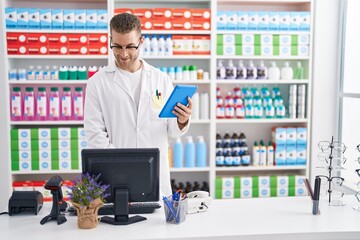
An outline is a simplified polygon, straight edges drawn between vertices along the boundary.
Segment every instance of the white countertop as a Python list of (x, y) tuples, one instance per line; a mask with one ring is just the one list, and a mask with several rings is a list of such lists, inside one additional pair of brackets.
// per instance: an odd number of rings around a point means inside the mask
[(247, 199), (217, 200), (213, 201), (208, 212), (187, 215), (185, 222), (178, 225), (165, 223), (164, 208), (156, 210), (154, 214), (143, 214), (148, 220), (126, 226), (113, 226), (100, 222), (95, 229), (88, 230), (78, 229), (75, 216), (66, 215), (67, 222), (58, 226), (55, 220), (40, 226), (40, 220), (50, 212), (51, 205), (47, 203), (37, 216), (30, 214), (21, 214), (13, 216), (0, 215), (0, 233), (1, 239), (31, 240), (78, 239), (86, 240), (97, 239), (153, 239), (239, 239), (243, 240), (264, 239), (288, 240), (303, 239), (360, 239), (360, 211), (353, 210), (352, 206), (360, 206), (355, 197), (351, 195), (345, 197), (346, 206), (337, 207), (329, 206), (325, 199), (321, 200), (320, 205), (321, 215), (312, 216), (312, 203), (309, 197), (265, 198)]

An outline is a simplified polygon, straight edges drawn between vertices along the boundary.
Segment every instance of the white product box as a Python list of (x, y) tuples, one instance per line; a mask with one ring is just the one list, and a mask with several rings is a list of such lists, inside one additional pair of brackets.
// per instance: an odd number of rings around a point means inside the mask
[(223, 47), (223, 55), (226, 56), (231, 56), (236, 55), (236, 46), (234, 45), (225, 45), (221, 46)]
[(277, 197), (284, 197), (288, 196), (288, 188), (286, 187), (278, 187), (277, 190)]
[(270, 195), (271, 191), (269, 190), (272, 190), (268, 187), (259, 187), (259, 197), (268, 197), (272, 196)]
[(43, 29), (51, 29), (52, 25), (52, 18), (51, 9), (40, 9), (40, 28)]
[(28, 15), (29, 19), (28, 24), (29, 29), (40, 29), (40, 10), (35, 8), (29, 8)]
[(307, 144), (307, 128), (299, 127), (296, 129), (297, 133), (296, 144), (298, 145), (302, 145), (306, 146)]
[(40, 141), (40, 139), (45, 140), (50, 140), (51, 138), (51, 130), (48, 128), (39, 128), (38, 131), (38, 136)]
[(17, 28), (23, 29), (27, 29), (28, 27), (29, 18), (28, 17), (28, 8), (17, 8)]
[(246, 34), (242, 34), (242, 45), (253, 45), (254, 43), (254, 34), (250, 34), (244, 33)]
[(269, 12), (269, 25), (268, 29), (271, 30), (279, 30), (279, 12), (274, 11), (270, 11), (272, 12)]
[(85, 29), (86, 27), (86, 11), (83, 9), (77, 9), (79, 10), (75, 10), (75, 29)]
[(254, 11), (248, 11), (248, 30), (258, 30), (259, 21), (258, 18), (258, 12)]
[(242, 45), (242, 54), (245, 56), (253, 56), (255, 52), (253, 51), (255, 50), (253, 45)]
[(70, 139), (71, 135), (71, 129), (69, 128), (58, 128), (58, 137), (59, 141), (61, 139)]
[(222, 189), (234, 189), (234, 178), (232, 177), (228, 178), (224, 177), (222, 179), (223, 186), (222, 184)]
[(32, 162), (31, 155), (31, 151), (28, 150), (22, 151), (20, 149), (19, 154), (19, 170), (22, 171), (31, 171), (31, 160)]
[(298, 37), (298, 45), (309, 45), (310, 43), (310, 36), (307, 34), (299, 34)]
[(270, 186), (270, 176), (260, 176), (258, 177), (259, 183), (258, 182), (259, 188), (269, 188)]
[(259, 12), (258, 13), (258, 30), (268, 30), (269, 28), (269, 12), (261, 11)]
[(59, 150), (59, 170), (70, 170), (71, 168), (71, 156), (70, 149), (66, 149), (68, 150)]
[(286, 146), (286, 165), (296, 165), (297, 154), (296, 153), (296, 149), (295, 145), (289, 145), (291, 146)]
[(279, 14), (279, 30), (285, 31), (283, 30), (289, 30), (290, 24), (290, 13), (286, 11), (280, 11)]
[(75, 10), (73, 9), (64, 9), (63, 13), (64, 17), (64, 29), (75, 29)]
[(291, 56), (291, 47), (290, 45), (288, 46), (279, 46), (279, 55), (282, 56)]
[(233, 45), (237, 44), (235, 42), (235, 34), (223, 34), (223, 45)]
[(51, 10), (52, 18), (52, 28), (55, 29), (63, 29), (64, 21), (63, 14), (63, 10), (61, 9), (53, 9)]
[(291, 11), (293, 12), (290, 12), (290, 23), (289, 30), (294, 31), (298, 31), (300, 26), (300, 13), (295, 11)]
[(86, 132), (84, 128), (78, 128), (78, 139), (86, 139)]
[(86, 10), (86, 29), (96, 29), (97, 27), (97, 10)]
[(107, 29), (108, 23), (108, 19), (107, 10), (97, 10), (97, 28), (100, 29)]
[(240, 198), (252, 198), (252, 197), (253, 193), (252, 195), (253, 189), (251, 188), (246, 188), (244, 189), (240, 189)]
[(285, 145), (286, 143), (286, 128), (278, 127), (275, 130), (274, 134), (274, 138), (276, 146), (279, 145)]
[(88, 144), (86, 139), (78, 139), (78, 147), (79, 151), (80, 151), (85, 148), (87, 148)]
[(310, 12), (301, 12), (299, 13), (300, 15), (300, 24), (299, 29), (303, 31), (310, 31)]
[(306, 187), (302, 186), (304, 187), (295, 187), (295, 196), (306, 196), (308, 195)]
[(18, 143), (19, 152), (20, 150), (23, 151), (30, 151), (31, 149), (31, 141), (29, 140), (19, 140)]
[(291, 127), (287, 127), (286, 130), (286, 145), (294, 145), (296, 144), (297, 134), (296, 128)]
[(305, 146), (303, 145), (298, 145), (296, 151), (297, 156), (296, 160), (296, 164), (299, 165), (306, 165), (307, 158), (306, 156), (307, 150)]
[(233, 199), (234, 197), (234, 189), (223, 189), (222, 192), (222, 199)]
[(71, 145), (69, 144), (71, 143), (70, 139), (59, 139), (58, 144), (59, 144), (58, 147), (59, 150), (69, 150)]
[(277, 145), (275, 151), (275, 165), (279, 166), (284, 165), (285, 165), (286, 161), (286, 150), (284, 145)]
[(226, 29), (231, 30), (236, 30), (237, 28), (237, 13), (234, 11), (227, 11), (226, 14), (226, 19), (227, 17), (226, 24)]
[(279, 36), (279, 45), (282, 46), (290, 46), (292, 44), (291, 41), (292, 37), (291, 39), (291, 35), (286, 35), (282, 34), (280, 35)]
[(260, 42), (263, 47), (263, 45), (272, 46), (273, 44), (273, 35), (271, 34), (261, 34), (260, 37)]
[(261, 55), (264, 56), (272, 56), (273, 54), (273, 46), (265, 45), (266, 46), (261, 46)]
[(218, 30), (222, 30), (226, 29), (227, 21), (227, 15), (225, 11), (219, 11), (217, 14), (217, 28)]
[(49, 150), (50, 152), (51, 148), (51, 140), (49, 139), (39, 139), (39, 150)]
[(41, 171), (46, 171), (51, 170), (51, 150), (39, 150), (39, 166)]
[(5, 7), (5, 14), (6, 28), (8, 28), (12, 29), (17, 28), (17, 12), (16, 8), (11, 8), (7, 7), (6, 9)]
[(18, 139), (19, 141), (24, 140), (28, 140), (29, 142), (31, 138), (30, 129), (18, 129)]
[(252, 177), (240, 177), (240, 189), (247, 188), (252, 188), (253, 185), (252, 181)]
[(287, 176), (277, 176), (277, 188), (286, 187), (290, 186), (289, 185), (289, 177)]
[(295, 186), (298, 187), (305, 187), (305, 183), (304, 180), (305, 176), (301, 175), (296, 175), (295, 178)]
[(248, 13), (245, 11), (238, 11), (237, 14), (237, 29), (240, 30), (247, 30), (248, 26)]
[(305, 45), (301, 45), (299, 46), (298, 47), (298, 56), (308, 56), (309, 54), (309, 46)]

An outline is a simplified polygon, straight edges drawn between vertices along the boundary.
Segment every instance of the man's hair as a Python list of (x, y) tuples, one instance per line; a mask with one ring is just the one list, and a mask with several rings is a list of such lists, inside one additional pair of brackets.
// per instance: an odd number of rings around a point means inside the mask
[(132, 14), (128, 13), (122, 13), (116, 15), (111, 19), (110, 24), (110, 31), (114, 30), (115, 31), (122, 34), (128, 33), (134, 30), (136, 30), (140, 35), (141, 33), (141, 23), (140, 19), (136, 16)]

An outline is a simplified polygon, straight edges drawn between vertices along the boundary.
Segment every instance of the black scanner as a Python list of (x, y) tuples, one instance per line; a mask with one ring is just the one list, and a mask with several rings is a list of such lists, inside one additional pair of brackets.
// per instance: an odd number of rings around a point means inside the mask
[(36, 216), (38, 212), (39, 212), (43, 205), (43, 195), (38, 191), (13, 191), (12, 195), (9, 200), (8, 210), (10, 216), (26, 211), (33, 211)]

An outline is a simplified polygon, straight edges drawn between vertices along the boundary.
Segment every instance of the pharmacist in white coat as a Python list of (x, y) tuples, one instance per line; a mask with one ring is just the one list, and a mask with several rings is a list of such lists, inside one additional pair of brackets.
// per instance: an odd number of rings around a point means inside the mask
[(175, 137), (183, 135), (188, 129), (192, 103), (190, 97), (188, 107), (178, 103), (173, 112), (178, 118), (162, 119), (158, 117), (160, 111), (173, 89), (171, 81), (167, 75), (139, 58), (139, 53), (144, 40), (141, 36), (141, 24), (139, 18), (131, 14), (123, 13), (114, 16), (110, 23), (110, 46), (116, 59), (88, 80), (86, 91), (84, 119), (84, 125), (87, 135), (89, 148), (160, 148), (160, 196), (171, 194), (169, 165), (168, 160), (168, 136)]

